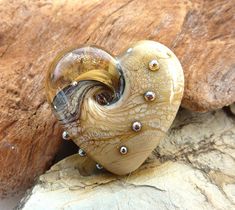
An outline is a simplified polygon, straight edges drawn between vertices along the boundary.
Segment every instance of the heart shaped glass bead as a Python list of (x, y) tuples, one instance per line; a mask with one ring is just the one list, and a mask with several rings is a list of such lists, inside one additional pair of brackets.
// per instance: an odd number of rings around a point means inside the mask
[(159, 143), (169, 128), (173, 121), (180, 105), (183, 93), (184, 83), (184, 78), (181, 65), (174, 53), (162, 44), (152, 41), (141, 41), (132, 46), (118, 57), (113, 56), (99, 47), (93, 46), (87, 46), (63, 52), (55, 58), (47, 73), (46, 80), (46, 90), (48, 101), (51, 105), (54, 114), (62, 124), (70, 137), (88, 156), (111, 172), (119, 175), (123, 175), (132, 172), (140, 166)]

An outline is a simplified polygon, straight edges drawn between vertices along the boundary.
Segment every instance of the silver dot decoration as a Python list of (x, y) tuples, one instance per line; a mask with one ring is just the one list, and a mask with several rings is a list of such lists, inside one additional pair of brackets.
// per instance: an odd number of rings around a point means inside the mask
[(78, 85), (77, 81), (73, 81), (72, 84), (73, 86), (77, 86)]
[(86, 156), (86, 152), (80, 148), (79, 147), (78, 154), (82, 157)]
[(70, 140), (70, 137), (67, 131), (63, 131), (62, 136), (63, 139), (66, 140)]
[(151, 91), (147, 91), (144, 95), (145, 100), (149, 102), (151, 102), (155, 100), (156, 98), (156, 94), (155, 93)]
[(158, 61), (157, 60), (153, 60), (149, 62), (149, 69), (152, 71), (156, 71), (160, 69), (160, 66)]
[(121, 146), (119, 151), (120, 151), (121, 154), (124, 155), (128, 153), (128, 148), (124, 146)]
[(102, 170), (103, 168), (103, 166), (97, 163), (96, 166), (96, 167), (98, 170)]
[(131, 48), (130, 47), (127, 51), (127, 53), (131, 53), (133, 49)]
[(136, 123), (135, 121), (132, 125), (132, 130), (136, 132), (139, 132), (141, 130), (142, 126), (141, 122), (136, 121)]

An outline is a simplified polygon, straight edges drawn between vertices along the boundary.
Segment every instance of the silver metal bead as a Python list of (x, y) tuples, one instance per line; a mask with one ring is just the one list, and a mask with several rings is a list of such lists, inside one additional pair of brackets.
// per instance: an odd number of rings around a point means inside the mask
[(119, 151), (120, 151), (121, 154), (124, 155), (128, 153), (128, 151), (127, 147), (123, 146), (121, 146)]
[(136, 132), (139, 132), (141, 130), (142, 126), (141, 122), (136, 121), (136, 123), (135, 121), (132, 125), (132, 130)]
[(147, 91), (144, 95), (145, 100), (150, 102), (155, 100), (156, 98), (156, 94), (155, 93), (151, 91)]
[(62, 138), (65, 140), (70, 140), (70, 137), (67, 131), (64, 131), (62, 134)]
[(96, 167), (98, 170), (102, 170), (103, 168), (103, 166), (97, 163), (96, 166)]
[(151, 71), (155, 71), (159, 70), (160, 66), (158, 61), (157, 60), (153, 60), (149, 62), (149, 68)]
[(132, 52), (133, 48), (129, 48), (127, 51), (127, 53), (128, 53)]
[(82, 157), (86, 156), (86, 152), (80, 148), (79, 147), (78, 154)]
[(77, 81), (73, 81), (72, 84), (73, 86), (77, 86), (78, 82), (77, 84)]

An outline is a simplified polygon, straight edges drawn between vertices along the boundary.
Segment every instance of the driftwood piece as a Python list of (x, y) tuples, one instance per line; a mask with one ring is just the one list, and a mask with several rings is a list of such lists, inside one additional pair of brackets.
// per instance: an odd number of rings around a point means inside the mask
[(37, 210), (46, 209), (50, 210), (59, 209), (108, 209), (183, 209), (235, 209), (235, 197), (234, 193), (235, 185), (235, 122), (234, 116), (230, 116), (222, 110), (216, 112), (203, 114), (196, 114), (185, 110), (181, 110), (176, 119), (170, 131), (165, 139), (161, 141), (160, 145), (142, 167), (128, 176), (121, 177), (106, 173), (100, 173), (85, 177), (80, 175), (78, 168), (81, 160), (81, 156), (75, 155), (71, 156), (54, 165), (49, 171), (40, 177), (36, 185), (21, 202), (17, 209), (30, 210), (32, 209)]
[(50, 163), (58, 148), (61, 131), (51, 114), (48, 106), (45, 102), (44, 91), (44, 73), (53, 57), (60, 51), (67, 47), (87, 43), (98, 44), (116, 55), (132, 43), (144, 39), (149, 39), (161, 42), (173, 50), (182, 62), (186, 79), (186, 88), (183, 102), (183, 106), (196, 111), (203, 111), (216, 109), (233, 102), (235, 97), (234, 84), (234, 32), (233, 28), (234, 24), (233, 14), (235, 2), (231, 0), (197, 1), (166, 0), (160, 1), (121, 0), (115, 1), (75, 1), (71, 0), (53, 1), (2, 0), (0, 4), (0, 104), (0, 195), (5, 195), (26, 188), (32, 184), (34, 177), (43, 172)]

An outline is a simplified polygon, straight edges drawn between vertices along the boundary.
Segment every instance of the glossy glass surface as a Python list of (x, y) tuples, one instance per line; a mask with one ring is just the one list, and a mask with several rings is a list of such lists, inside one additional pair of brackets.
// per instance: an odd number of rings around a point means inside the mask
[(81, 104), (87, 92), (91, 91), (94, 98), (100, 105), (107, 105), (118, 98), (119, 92), (120, 92), (121, 72), (117, 62), (110, 54), (103, 50), (94, 46), (86, 46), (76, 49), (63, 52), (55, 58), (50, 67), (46, 77), (46, 91), (48, 100), (51, 104), (53, 110), (58, 118), (63, 123), (73, 122), (79, 118)]

